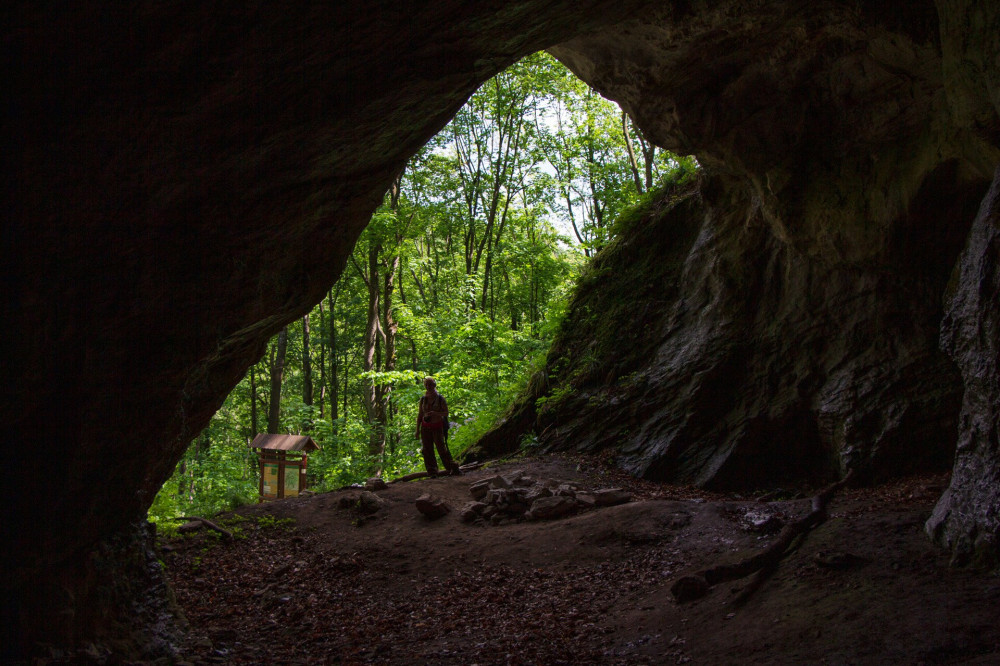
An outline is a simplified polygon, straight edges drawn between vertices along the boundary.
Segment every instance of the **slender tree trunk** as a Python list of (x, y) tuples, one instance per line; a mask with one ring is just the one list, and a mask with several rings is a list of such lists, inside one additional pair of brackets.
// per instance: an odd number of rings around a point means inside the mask
[(628, 117), (626, 111), (622, 110), (621, 118), (622, 120), (622, 129), (630, 167), (636, 187), (637, 193), (641, 195), (644, 191), (638, 168), (636, 157), (630, 133), (628, 127)]
[(280, 422), (280, 411), (281, 391), (287, 343), (288, 330), (286, 325), (278, 335), (275, 355), (271, 370), (271, 377), (270, 402), (268, 414), (268, 433), (278, 434)]
[(339, 359), (337, 345), (337, 336), (335, 312), (336, 298), (339, 293), (339, 286), (336, 295), (333, 289), (328, 292), (329, 315), (330, 377), (329, 383), (330, 387), (330, 417), (335, 433), (337, 429), (336, 423), (339, 417), (338, 410), (339, 380), (338, 382)]
[(251, 432), (250, 436), (252, 440), (258, 433), (258, 416), (256, 374), (256, 363), (250, 367), (251, 417)]
[[(368, 252), (368, 269), (366, 279), (369, 294), (367, 322), (364, 340), (363, 370), (366, 374), (377, 370), (376, 361), (380, 329), (380, 292), (378, 259), (381, 247), (379, 243), (371, 242)], [(380, 456), (384, 449), (384, 430), (381, 428), (378, 389), (373, 378), (369, 376), (365, 381), (364, 403), (369, 423), (372, 429), (369, 445), (369, 453), (374, 456)]]
[(326, 327), (325, 307), (324, 303), (321, 299), (319, 303), (320, 317), (320, 331), (319, 335), (320, 343), (320, 357), (319, 366), (320, 374), (319, 381), (320, 393), (318, 401), (319, 413), (319, 418), (323, 420), (325, 412), (325, 397), (327, 389), (326, 384), (326, 338), (322, 335)]
[[(396, 338), (398, 331), (398, 323), (395, 319), (392, 306), (395, 280), (400, 261), (398, 252), (386, 268), (384, 276), (383, 315), (385, 326), (385, 356), (384, 367), (386, 371), (392, 371), (396, 369)], [(391, 386), (380, 386), (380, 395), (382, 426), (387, 431), (392, 413)], [(390, 451), (394, 451), (397, 437), (396, 435), (390, 443)]]
[(302, 353), (303, 393), (303, 403), (308, 406), (313, 406), (313, 391), (312, 370), (310, 348), (310, 337), (309, 314), (303, 315), (302, 324), (303, 346)]

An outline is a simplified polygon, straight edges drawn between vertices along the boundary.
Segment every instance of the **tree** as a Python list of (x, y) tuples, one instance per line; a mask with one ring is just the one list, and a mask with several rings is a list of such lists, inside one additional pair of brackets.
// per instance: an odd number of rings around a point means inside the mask
[(272, 351), (270, 382), (270, 391), (267, 432), (273, 434), (277, 434), (280, 428), (281, 392), (284, 370), (288, 336), (287, 325), (278, 335), (276, 343)]

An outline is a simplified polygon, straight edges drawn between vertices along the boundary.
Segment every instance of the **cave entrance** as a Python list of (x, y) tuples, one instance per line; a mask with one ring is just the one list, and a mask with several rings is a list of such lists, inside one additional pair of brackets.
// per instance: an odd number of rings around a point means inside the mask
[(541, 365), (576, 277), (593, 255), (617, 237), (616, 219), (656, 193), (665, 182), (689, 178), (698, 164), (655, 146), (616, 103), (606, 100), (546, 52), (528, 56), (483, 84), (440, 131), (399, 172), (352, 252), (343, 275), (310, 312), (278, 333), (189, 449), (154, 501), (149, 515), (160, 524), (176, 515), (207, 515), (248, 501), (262, 481), (250, 439), (259, 431), (310, 436), (322, 448), (310, 457), (309, 487), (319, 491), (365, 481), (368, 476), (398, 477), (422, 468), (418, 442), (412, 434), (422, 377), (433, 374), (450, 405), (450, 446), (457, 456), (485, 431)]

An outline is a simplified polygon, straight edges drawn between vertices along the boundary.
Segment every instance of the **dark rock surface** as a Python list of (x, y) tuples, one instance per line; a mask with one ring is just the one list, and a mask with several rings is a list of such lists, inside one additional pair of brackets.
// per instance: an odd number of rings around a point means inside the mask
[(543, 448), (589, 451), (614, 447), (621, 465), (644, 477), (718, 488), (743, 488), (789, 478), (821, 480), (855, 469), (870, 480), (949, 466), (961, 395), (959, 373), (938, 348), (939, 305), (935, 295), (943, 291), (946, 278), (869, 266), (828, 265), (807, 256), (777, 239), (747, 198), (740, 200), (711, 178), (703, 187), (676, 194), (677, 202), (658, 204), (596, 262), (572, 305), (565, 328), (550, 354), (548, 384), (554, 391), (523, 400), (528, 412), (544, 397), (536, 425)]
[(420, 513), (431, 520), (436, 520), (448, 514), (451, 510), (449, 505), (440, 498), (429, 494), (423, 494), (415, 500), (415, 506)]
[[(6, 222), (1, 228), (4, 343), (0, 417), (9, 428), (3, 451), (14, 480), (3, 489), (4, 652), (20, 652), (42, 639), (55, 643), (107, 636), (134, 618), (126, 593), (100, 594), (80, 564), (103, 552), (102, 568), (139, 581), (128, 562), (143, 555), (113, 545), (142, 515), (183, 451), (276, 331), (313, 305), (341, 271), (347, 254), (392, 177), (482, 81), (521, 56), (547, 46), (596, 88), (620, 101), (659, 144), (697, 157), (714, 175), (659, 223), (633, 226), (637, 239), (660, 235), (666, 266), (650, 255), (613, 281), (596, 272), (577, 304), (609, 302), (631, 324), (618, 337), (640, 351), (599, 348), (605, 328), (578, 318), (551, 358), (569, 363), (532, 383), (537, 396), (555, 397), (538, 416), (533, 403), (511, 414), (507, 434), (538, 426), (546, 446), (621, 446), (623, 463), (638, 473), (726, 486), (748, 483), (750, 473), (828, 475), (858, 463), (874, 477), (899, 472), (900, 450), (921, 452), (911, 466), (937, 465), (953, 444), (962, 379), (994, 377), (969, 370), (996, 346), (955, 340), (957, 369), (934, 349), (944, 286), (1000, 156), (1000, 4), (972, 0), (905, 3), (692, 2), (667, 4), (645, 0), (473, 3), (445, 0), (436, 3), (220, 4), (13, 3), (2, 26), (11, 95), (3, 114)], [(960, 550), (994, 532), (996, 442), (970, 426), (1000, 401), (995, 379), (965, 389), (960, 463), (940, 537)], [(494, 437), (483, 449), (516, 447), (517, 438)], [(597, 269), (618, 270), (610, 254)], [(619, 415), (635, 406), (627, 431)], [(791, 453), (786, 470), (770, 464)]]
[[(310, 309), (339, 275), (359, 233), (405, 160), (446, 123), (478, 85), (522, 56), (625, 17), (647, 3), (636, 0), (586, 0), (571, 4), (535, 0), (494, 4), (445, 0), (428, 4), (335, 2), (316, 5), (134, 3), (7, 3), (2, 26), (9, 101), (4, 106), (4, 223), (2, 227), (3, 348), (0, 417), (9, 430), (2, 449), (14, 477), (3, 492), (4, 597), (3, 650), (19, 652), (41, 637), (57, 643), (61, 598), (32, 606), (30, 618), (20, 610), (20, 600), (32, 596), (36, 578), (69, 568), (129, 523), (140, 519), (182, 453), (279, 328)], [(121, 611), (94, 607), (95, 618)]]
[(957, 453), (950, 487), (939, 501), (926, 528), (936, 541), (951, 549), (955, 560), (961, 563), (972, 561), (979, 565), (996, 566), (1000, 561), (1000, 455), (1000, 310), (1000, 168), (993, 184), (983, 203), (958, 266), (958, 278), (949, 297), (941, 335), (942, 346), (953, 358), (962, 372), (965, 390), (959, 423)]

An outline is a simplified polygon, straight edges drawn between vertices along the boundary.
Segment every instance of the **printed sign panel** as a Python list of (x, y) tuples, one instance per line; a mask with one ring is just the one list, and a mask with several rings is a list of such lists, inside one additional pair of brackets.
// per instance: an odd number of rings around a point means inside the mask
[(263, 468), (263, 496), (267, 498), (278, 498), (278, 479), (279, 465), (276, 463), (264, 463)]
[(298, 496), (299, 492), (299, 466), (286, 465), (285, 471), (284, 490), (284, 496), (289, 497)]

